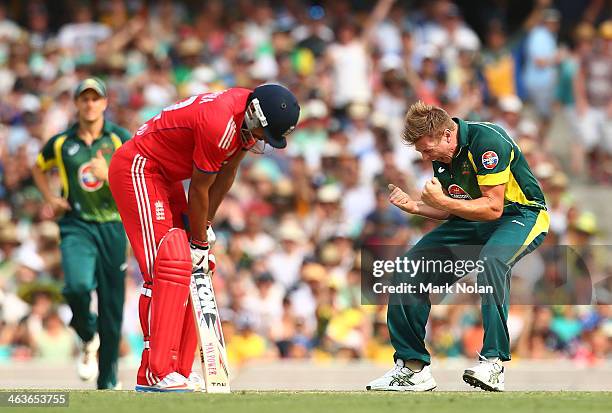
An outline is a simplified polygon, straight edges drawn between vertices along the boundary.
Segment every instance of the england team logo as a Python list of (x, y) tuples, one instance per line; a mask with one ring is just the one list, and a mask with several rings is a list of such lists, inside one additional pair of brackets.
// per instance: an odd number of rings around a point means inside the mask
[(162, 201), (161, 200), (157, 200), (154, 204), (155, 208), (155, 212), (156, 218), (157, 221), (161, 221), (165, 220), (165, 214), (164, 205)]
[(497, 166), (499, 158), (495, 151), (488, 151), (482, 154), (482, 163), (485, 169), (493, 169)]
[(83, 190), (89, 192), (93, 192), (99, 190), (103, 185), (103, 181), (98, 180), (93, 174), (91, 165), (89, 162), (82, 165), (81, 166), (78, 171), (78, 176), (79, 184)]

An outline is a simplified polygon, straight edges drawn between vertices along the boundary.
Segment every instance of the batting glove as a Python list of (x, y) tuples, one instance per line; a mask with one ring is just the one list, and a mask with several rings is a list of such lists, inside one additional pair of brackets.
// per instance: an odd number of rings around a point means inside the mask
[(215, 255), (211, 253), (208, 257), (208, 270), (207, 274), (211, 277), (214, 273), (216, 266), (216, 259)]
[(192, 263), (192, 270), (199, 270), (205, 273), (209, 272), (209, 255), (210, 247), (208, 242), (199, 241), (192, 239), (190, 242), (190, 247)]
[(216, 236), (214, 231), (212, 227), (211, 221), (208, 221), (207, 226), (207, 237), (209, 245), (211, 248), (215, 245), (216, 241)]

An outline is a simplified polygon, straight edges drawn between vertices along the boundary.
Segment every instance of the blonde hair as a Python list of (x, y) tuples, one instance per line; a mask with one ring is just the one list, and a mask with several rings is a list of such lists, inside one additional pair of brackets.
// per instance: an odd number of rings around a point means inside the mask
[(455, 130), (456, 124), (444, 109), (431, 105), (426, 104), (422, 101), (418, 101), (409, 107), (405, 119), (405, 123), (402, 135), (402, 140), (408, 145), (414, 145), (422, 136), (431, 135), (435, 137), (441, 137), (445, 129)]

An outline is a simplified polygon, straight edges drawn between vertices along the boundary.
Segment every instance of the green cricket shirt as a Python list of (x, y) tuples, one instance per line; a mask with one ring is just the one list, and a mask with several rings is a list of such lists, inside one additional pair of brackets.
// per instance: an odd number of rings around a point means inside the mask
[(91, 145), (87, 145), (77, 134), (78, 130), (78, 123), (61, 133), (52, 137), (43, 147), (37, 158), (37, 164), (44, 172), (54, 167), (58, 168), (62, 185), (62, 196), (68, 200), (72, 210), (67, 212), (65, 216), (72, 216), (86, 221), (101, 222), (121, 221), (120, 216), (110, 190), (108, 183), (97, 179), (91, 172), (91, 160), (96, 157), (97, 152), (101, 151), (108, 163), (113, 154), (131, 135), (128, 131), (109, 121), (105, 121), (101, 136), (94, 140)]
[(475, 199), (482, 196), (480, 186), (491, 186), (506, 184), (504, 199), (505, 207), (516, 204), (538, 209), (546, 210), (545, 198), (539, 184), (530, 169), (525, 158), (516, 144), (508, 135), (503, 128), (495, 124), (487, 122), (471, 122), (453, 118), (458, 125), (458, 149), (450, 164), (434, 161), (432, 163), (434, 173), (449, 196), (456, 199)]

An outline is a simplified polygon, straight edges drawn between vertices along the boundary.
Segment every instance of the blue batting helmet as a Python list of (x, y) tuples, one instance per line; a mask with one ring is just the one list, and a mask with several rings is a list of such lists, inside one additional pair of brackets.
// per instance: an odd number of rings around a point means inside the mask
[(293, 93), (283, 86), (276, 84), (265, 84), (256, 87), (250, 95), (245, 116), (247, 127), (251, 130), (259, 126), (263, 128), (266, 142), (275, 148), (284, 148), (287, 144), (286, 137), (294, 130), (298, 120), (300, 108), (296, 98)]

